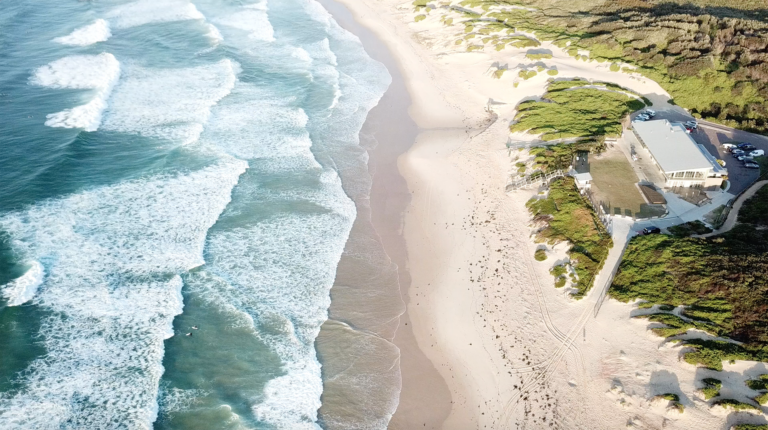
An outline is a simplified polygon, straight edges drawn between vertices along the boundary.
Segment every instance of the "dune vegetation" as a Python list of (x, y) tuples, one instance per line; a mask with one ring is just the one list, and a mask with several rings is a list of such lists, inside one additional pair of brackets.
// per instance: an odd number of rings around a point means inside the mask
[[(543, 228), (537, 232), (537, 239), (544, 242), (553, 243), (567, 241), (572, 247), (567, 251), (576, 274), (574, 298), (583, 298), (593, 285), (595, 277), (602, 267), (610, 249), (613, 245), (612, 239), (598, 218), (589, 202), (579, 192), (572, 177), (557, 178), (550, 183), (548, 197), (541, 199), (533, 198), (526, 204), (534, 217), (534, 221), (544, 224)], [(559, 271), (554, 276), (560, 279), (564, 273)]]
[[(430, 2), (455, 17), (457, 25), (463, 25), (466, 32), (483, 35), (500, 50), (505, 46), (534, 47), (540, 44), (528, 35), (532, 35), (540, 41), (551, 41), (579, 60), (610, 63), (610, 70), (641, 74), (658, 82), (672, 97), (675, 103), (690, 110), (694, 116), (755, 132), (768, 133), (768, 7), (761, 0), (671, 0), (662, 2), (629, 0), (466, 0), (459, 2)], [(417, 0), (413, 5), (427, 4), (422, 0)], [(532, 8), (508, 7), (522, 4)]]
[(515, 122), (509, 129), (513, 132), (528, 132), (532, 134), (541, 134), (542, 140), (548, 141), (567, 138), (579, 138), (599, 136), (619, 136), (622, 131), (622, 119), (629, 113), (643, 108), (645, 103), (614, 88), (594, 88), (592, 83), (581, 80), (570, 81), (551, 81), (541, 101), (526, 101), (519, 104)]
[(720, 390), (722, 387), (722, 383), (720, 380), (713, 378), (706, 378), (701, 381), (705, 384), (701, 391), (704, 394), (705, 400), (709, 400), (720, 395)]
[(695, 339), (684, 341), (693, 350), (684, 354), (685, 361), (721, 371), (723, 361), (746, 359), (768, 361), (768, 269), (768, 231), (758, 230), (749, 225), (740, 225), (724, 235), (708, 238), (677, 238), (665, 235), (639, 236), (631, 239), (609, 292), (611, 297), (624, 302), (641, 299), (649, 304), (683, 305), (682, 318), (666, 313), (644, 316), (652, 321), (661, 322), (665, 327), (654, 329), (657, 335), (668, 337), (683, 333), (692, 328), (741, 341), (741, 345), (732, 342)]

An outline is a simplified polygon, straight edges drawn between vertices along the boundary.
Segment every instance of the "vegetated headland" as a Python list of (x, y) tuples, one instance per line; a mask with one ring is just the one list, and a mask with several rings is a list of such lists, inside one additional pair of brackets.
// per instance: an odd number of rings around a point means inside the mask
[[(537, 41), (525, 38), (520, 32), (535, 34), (536, 39), (552, 41), (578, 59), (586, 61), (610, 62), (612, 70), (639, 73), (659, 83), (672, 97), (674, 103), (689, 110), (697, 117), (754, 132), (768, 133), (768, 22), (768, 8), (763, 1), (749, 0), (642, 1), (638, 0), (465, 0), (461, 5), (485, 11), (479, 13), (465, 9), (465, 38), (470, 50), (479, 48), (469, 40), (480, 34), (484, 43), (493, 42), (500, 50), (507, 44), (514, 46), (537, 46)], [(424, 0), (418, 0), (415, 5), (426, 4)]]

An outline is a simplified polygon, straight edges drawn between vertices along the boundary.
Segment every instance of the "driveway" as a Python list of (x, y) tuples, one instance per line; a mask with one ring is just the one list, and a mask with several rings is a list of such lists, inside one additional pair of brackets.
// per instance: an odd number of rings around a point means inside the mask
[[(730, 184), (729, 193), (737, 195), (746, 189), (760, 177), (759, 169), (750, 169), (743, 167), (742, 163), (737, 160), (724, 150), (721, 143), (732, 142), (749, 142), (759, 149), (764, 149), (768, 154), (768, 137), (755, 134), (704, 121), (698, 120), (699, 129), (690, 134), (697, 143), (701, 144), (714, 156), (725, 161)], [(695, 119), (691, 116), (677, 110), (657, 110), (657, 115), (653, 120), (666, 119), (672, 122), (683, 122)], [(638, 114), (632, 114), (632, 119)]]

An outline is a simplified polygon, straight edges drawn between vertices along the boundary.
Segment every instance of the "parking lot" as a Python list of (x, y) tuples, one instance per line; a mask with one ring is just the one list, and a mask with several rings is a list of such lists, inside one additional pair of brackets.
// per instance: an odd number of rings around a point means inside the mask
[[(730, 185), (728, 192), (732, 194), (737, 195), (748, 187), (758, 179), (760, 170), (747, 168), (722, 147), (722, 143), (735, 142), (747, 142), (753, 144), (757, 149), (762, 149), (768, 153), (768, 137), (758, 135), (699, 120), (699, 128), (690, 134), (697, 143), (701, 144), (714, 156), (725, 161)], [(653, 120), (667, 119), (671, 122), (683, 122), (695, 119), (689, 115), (675, 110), (657, 110), (657, 115)], [(637, 113), (632, 115), (633, 120)]]

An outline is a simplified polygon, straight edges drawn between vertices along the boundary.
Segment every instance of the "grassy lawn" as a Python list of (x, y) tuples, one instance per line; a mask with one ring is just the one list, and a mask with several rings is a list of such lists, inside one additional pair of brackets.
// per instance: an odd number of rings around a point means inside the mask
[(593, 179), (592, 186), (592, 191), (599, 202), (603, 202), (611, 214), (615, 214), (617, 210), (623, 215), (633, 215), (640, 214), (643, 209), (648, 212), (647, 206), (644, 199), (635, 184), (638, 182), (638, 178), (625, 156), (619, 149), (613, 149), (605, 152), (598, 157), (590, 157), (590, 173)]
[(551, 243), (567, 241), (572, 245), (568, 252), (569, 257), (578, 277), (575, 286), (578, 291), (573, 296), (582, 299), (593, 285), (595, 277), (602, 267), (610, 249), (613, 245), (612, 239), (598, 219), (589, 202), (583, 198), (577, 189), (571, 177), (557, 179), (552, 181), (547, 198), (543, 199), (532, 198), (527, 205), (535, 220), (546, 223), (546, 227), (538, 232), (537, 239)]

